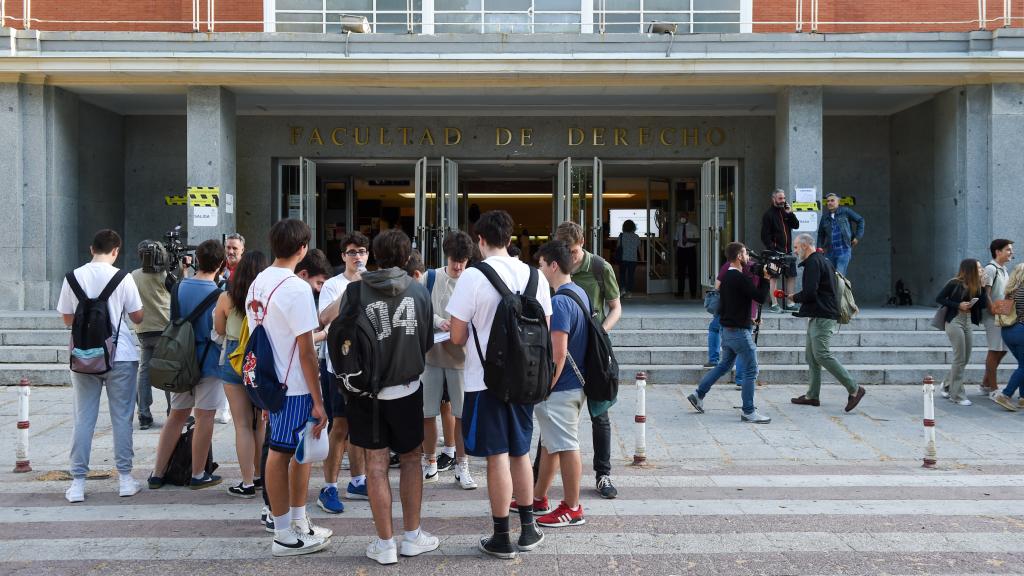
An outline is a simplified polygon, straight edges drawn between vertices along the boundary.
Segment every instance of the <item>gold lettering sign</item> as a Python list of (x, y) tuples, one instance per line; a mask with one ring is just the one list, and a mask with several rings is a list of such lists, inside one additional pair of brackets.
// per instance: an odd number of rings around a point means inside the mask
[(462, 137), (462, 133), (460, 129), (447, 127), (444, 130), (444, 140), (446, 146), (453, 146), (458, 145), (461, 141)]
[(529, 128), (524, 128), (520, 130), (520, 146), (525, 147), (530, 147), (534, 144), (532, 144), (533, 129)]
[(357, 127), (354, 130), (354, 138), (356, 146), (366, 146), (369, 142), (369, 134), (370, 130), (367, 126), (364, 133), (361, 128)]
[(432, 147), (435, 143), (433, 136), (429, 128), (425, 128), (423, 135), (420, 140), (420, 146), (428, 142)]
[(569, 128), (569, 146), (578, 146), (583, 143), (583, 139), (587, 136), (582, 128)]
[(380, 127), (379, 132), (379, 143), (383, 146), (389, 146), (393, 143), (387, 136), (387, 128)]
[(323, 145), (323, 140), (321, 136), (318, 128), (314, 128), (312, 132), (309, 140), (309, 144)]
[(495, 145), (500, 147), (509, 145), (512, 140), (512, 132), (507, 128), (498, 127), (500, 128), (496, 128), (495, 141)]

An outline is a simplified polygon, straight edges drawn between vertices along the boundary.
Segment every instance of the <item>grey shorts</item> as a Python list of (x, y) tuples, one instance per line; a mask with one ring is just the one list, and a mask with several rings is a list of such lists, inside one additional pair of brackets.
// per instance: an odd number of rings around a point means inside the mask
[(1005, 352), (1007, 349), (1003, 341), (1002, 334), (1002, 330), (996, 322), (994, 316), (984, 311), (983, 316), (983, 325), (985, 329), (987, 350), (999, 352)]
[(461, 419), (463, 407), (464, 389), (464, 369), (438, 367), (427, 364), (421, 378), (423, 389), (424, 418), (432, 418), (440, 415), (440, 407), (445, 386), (447, 385), (448, 395), (454, 416)]
[(171, 409), (197, 409), (215, 411), (223, 406), (225, 399), (224, 384), (222, 380), (216, 377), (210, 376), (202, 378), (191, 392), (171, 394)]
[(576, 451), (580, 450), (578, 430), (581, 412), (586, 403), (586, 399), (583, 388), (552, 392), (546, 400), (536, 405), (534, 411), (539, 425), (541, 437), (541, 443), (548, 453), (556, 453), (566, 451)]

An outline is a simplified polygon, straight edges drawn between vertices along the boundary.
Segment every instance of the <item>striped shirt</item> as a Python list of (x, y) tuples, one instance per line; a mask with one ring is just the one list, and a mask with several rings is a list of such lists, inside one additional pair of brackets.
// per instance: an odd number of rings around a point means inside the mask
[(1018, 324), (1024, 324), (1024, 286), (1019, 286), (1014, 293), (1014, 301)]

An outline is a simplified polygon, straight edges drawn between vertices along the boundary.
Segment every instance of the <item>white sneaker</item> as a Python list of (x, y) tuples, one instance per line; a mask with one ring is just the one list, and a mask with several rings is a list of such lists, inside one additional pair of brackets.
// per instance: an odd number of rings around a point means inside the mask
[(424, 461), (422, 465), (423, 475), (423, 483), (426, 484), (437, 482), (439, 478), (436, 460), (434, 462), (429, 464)]
[(280, 540), (275, 537), (272, 548), (272, 555), (277, 557), (303, 555), (313, 553), (322, 550), (328, 543), (324, 540), (316, 537), (297, 533), (294, 529), (288, 531), (287, 537)]
[(228, 424), (232, 422), (232, 417), (231, 413), (229, 409), (222, 409), (217, 411), (215, 417), (216, 422), (223, 424)]
[(462, 489), (467, 490), (477, 489), (478, 486), (471, 474), (469, 468), (469, 461), (459, 462), (455, 471), (455, 481), (459, 483)]
[(334, 534), (332, 529), (315, 525), (308, 516), (303, 522), (299, 523), (292, 521), (291, 526), (292, 530), (301, 535), (313, 536), (320, 539), (327, 540)]
[(398, 548), (392, 544), (391, 546), (386, 546), (380, 538), (375, 538), (368, 546), (366, 550), (366, 556), (382, 565), (396, 564), (398, 561)]
[(973, 404), (969, 399), (965, 398), (962, 399), (956, 402), (958, 405), (963, 406), (970, 406)]
[(401, 544), (401, 555), (408, 557), (416, 556), (428, 552), (435, 550), (439, 547), (439, 539), (420, 528), (417, 540), (407, 540), (403, 538)]
[(129, 474), (123, 474), (119, 476), (119, 496), (124, 497), (128, 497), (133, 496), (141, 491), (143, 485)]
[(77, 503), (85, 501), (85, 478), (77, 478), (72, 480), (72, 481), (65, 493), (66, 500), (71, 503)]

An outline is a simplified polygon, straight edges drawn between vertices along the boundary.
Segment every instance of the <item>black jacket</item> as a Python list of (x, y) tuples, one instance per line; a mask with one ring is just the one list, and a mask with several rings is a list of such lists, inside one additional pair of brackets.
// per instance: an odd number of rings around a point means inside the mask
[(814, 252), (798, 265), (804, 269), (802, 287), (801, 291), (793, 296), (793, 301), (802, 305), (796, 315), (800, 317), (819, 318), (838, 320), (838, 308), (836, 296), (834, 267), (821, 253)]
[(752, 302), (756, 301), (762, 304), (768, 300), (769, 282), (765, 281), (760, 282), (758, 287), (754, 286), (753, 282), (740, 271), (730, 268), (723, 277), (720, 287), (720, 300), (719, 319), (722, 326), (733, 328), (751, 328), (751, 310)]
[(792, 251), (792, 231), (799, 227), (799, 220), (793, 212), (787, 214), (783, 208), (772, 206), (762, 216), (761, 238), (764, 248), (788, 254)]
[[(962, 302), (968, 302), (972, 299), (967, 293), (966, 289), (960, 281), (954, 278), (947, 283), (940, 292), (936, 299), (936, 303), (947, 307), (946, 320), (947, 323), (953, 320), (959, 312), (959, 304)], [(988, 297), (984, 289), (978, 296), (979, 300), (970, 310), (972, 324), (979, 325), (982, 320), (982, 311), (988, 308)]]

